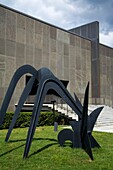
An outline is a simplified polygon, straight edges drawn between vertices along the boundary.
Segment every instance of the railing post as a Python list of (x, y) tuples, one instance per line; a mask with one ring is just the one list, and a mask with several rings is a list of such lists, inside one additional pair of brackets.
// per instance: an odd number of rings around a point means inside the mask
[(56, 122), (55, 113), (55, 106), (56, 100), (54, 100), (50, 102), (53, 104), (53, 108), (52, 111), (53, 109), (54, 121), (54, 130), (55, 132), (58, 131), (58, 123)]

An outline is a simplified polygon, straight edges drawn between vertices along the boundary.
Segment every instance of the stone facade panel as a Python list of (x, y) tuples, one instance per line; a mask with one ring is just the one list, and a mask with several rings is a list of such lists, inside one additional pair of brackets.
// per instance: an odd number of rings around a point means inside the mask
[[(64, 30), (51, 25), (45, 23), (41, 21), (20, 13), (0, 6), (0, 13), (3, 15), (0, 15), (0, 81), (4, 82), (0, 84), (0, 90), (4, 88), (4, 92), (1, 98), (3, 98), (4, 93), (8, 86), (11, 78), (16, 70), (21, 66), (25, 64), (29, 64), (33, 66), (38, 70), (42, 67), (46, 67), (50, 68), (53, 73), (61, 80), (69, 81), (68, 88), (72, 96), (75, 91), (79, 98), (83, 99), (84, 91), (86, 87), (88, 80), (91, 80), (91, 41), (85, 39), (81, 37)], [(14, 93), (14, 96), (11, 102), (11, 108), (13, 108), (15, 103), (18, 102), (19, 95), (21, 95), (21, 92), (25, 86), (25, 75), (20, 80)], [(113, 69), (109, 69), (109, 75), (112, 70)], [(91, 89), (90, 91), (90, 97), (91, 95)], [(109, 85), (112, 82), (110, 81)]]
[(5, 55), (5, 39), (0, 38), (0, 54)]
[(10, 40), (6, 40), (6, 56), (8, 56), (15, 57), (16, 55), (16, 43), (15, 42)]
[(0, 38), (5, 39), (5, 27), (6, 29), (5, 24), (4, 22), (0, 22)]

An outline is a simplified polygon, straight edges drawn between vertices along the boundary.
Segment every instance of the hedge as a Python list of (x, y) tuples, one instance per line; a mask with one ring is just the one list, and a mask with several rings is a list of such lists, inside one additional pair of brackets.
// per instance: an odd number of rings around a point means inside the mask
[[(65, 125), (69, 124), (68, 119), (64, 116), (58, 113), (55, 113), (55, 115), (51, 112), (41, 112), (40, 117), (39, 115), (39, 120), (37, 126), (42, 126), (46, 125), (44, 126), (48, 125), (50, 126), (54, 124), (54, 121), (58, 122), (58, 124), (60, 124), (61, 126), (61, 124)], [(14, 127), (15, 128), (21, 127), (21, 128), (25, 127), (29, 127), (30, 121), (32, 114), (31, 112), (21, 112), (19, 115), (19, 116)], [(9, 112), (7, 113), (6, 113), (4, 121), (1, 127), (0, 128), (1, 129), (8, 129), (14, 114), (13, 112)]]

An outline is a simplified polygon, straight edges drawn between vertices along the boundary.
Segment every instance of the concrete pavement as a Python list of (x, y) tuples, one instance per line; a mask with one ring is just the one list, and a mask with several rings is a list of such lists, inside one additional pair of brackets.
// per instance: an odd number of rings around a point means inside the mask
[[(112, 108), (108, 106), (103, 105), (104, 107), (99, 116), (96, 123), (94, 128), (93, 131), (107, 132), (112, 133), (113, 133), (113, 108)], [(89, 107), (89, 111), (92, 111), (98, 107), (103, 106), (101, 105), (90, 105)]]

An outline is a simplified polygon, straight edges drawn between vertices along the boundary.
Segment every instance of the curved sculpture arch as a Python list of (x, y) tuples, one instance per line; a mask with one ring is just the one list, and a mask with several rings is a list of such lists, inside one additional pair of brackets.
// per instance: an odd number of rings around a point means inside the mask
[[(45, 97), (45, 94), (46, 96), (48, 90), (52, 89), (58, 93), (71, 108), (76, 112), (78, 112), (78, 113), (81, 118), (81, 112), (77, 106), (75, 104), (74, 100), (67, 91), (67, 93), (66, 93), (62, 84), (61, 82), (61, 85), (59, 81), (54, 78), (55, 79), (46, 79), (44, 80), (46, 81), (40, 82), (37, 94), (36, 97), (37, 95), (37, 100), (35, 101), (34, 106), (36, 108), (37, 105), (38, 109), (39, 110), (40, 106), (41, 108)], [(29, 80), (29, 81), (26, 87), (25, 87), (23, 92), (21, 96), (17, 107), (15, 111), (14, 116), (9, 128), (5, 141), (8, 141), (10, 134), (14, 126), (14, 124), (15, 124), (22, 107), (28, 96), (31, 89), (31, 84), (33, 77)], [(37, 104), (38, 105), (38, 100), (40, 103), (38, 107)], [(70, 101), (70, 100), (73, 102), (72, 104)], [(40, 102), (41, 100), (43, 102)], [(46, 88), (46, 93), (45, 91)], [(41, 110), (40, 108), (40, 110), (39, 113)], [(49, 87), (46, 87), (47, 86)]]
[(19, 80), (24, 74), (28, 73), (32, 74), (36, 79), (37, 77), (37, 70), (31, 66), (29, 65), (26, 65), (22, 66), (18, 69), (17, 70), (14, 74), (12, 78), (8, 88), (4, 99), (0, 110), (0, 127), (3, 122), (4, 118), (4, 117), (10, 102), (12, 96), (16, 86)]

